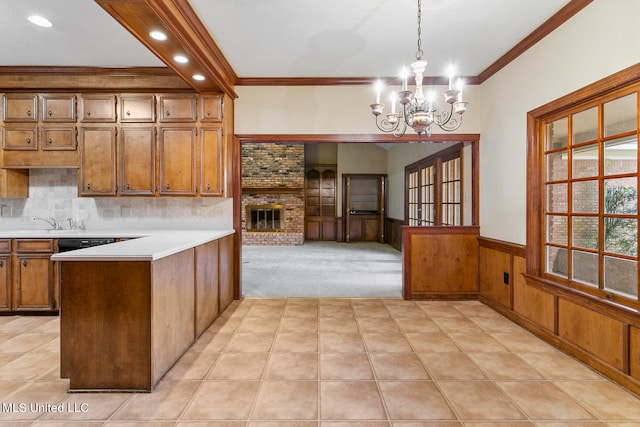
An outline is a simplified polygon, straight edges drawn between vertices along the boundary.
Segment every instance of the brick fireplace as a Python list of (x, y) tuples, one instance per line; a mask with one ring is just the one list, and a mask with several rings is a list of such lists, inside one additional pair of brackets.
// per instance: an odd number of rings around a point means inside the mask
[(242, 143), (242, 235), (243, 245), (299, 245), (304, 243), (304, 145), (285, 143)]

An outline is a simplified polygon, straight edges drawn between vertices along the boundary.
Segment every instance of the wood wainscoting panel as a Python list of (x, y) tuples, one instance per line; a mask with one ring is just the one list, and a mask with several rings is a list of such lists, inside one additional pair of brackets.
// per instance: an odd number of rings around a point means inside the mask
[(626, 325), (620, 321), (561, 298), (558, 301), (558, 335), (567, 341), (585, 350), (599, 359), (621, 371), (625, 369), (625, 331)]
[(511, 257), (509, 253), (486, 247), (479, 247), (479, 290), (482, 295), (495, 301), (508, 308), (511, 308), (511, 288), (510, 284), (512, 275), (511, 268)]
[(408, 299), (478, 299), (478, 241), (479, 227), (434, 226), (432, 227), (403, 227), (403, 298)]
[(630, 327), (630, 367), (630, 375), (635, 378), (640, 380), (640, 328), (634, 327)]
[(402, 248), (402, 229), (404, 225), (404, 221), (399, 219), (391, 218), (387, 218), (387, 226), (386, 224), (387, 232), (387, 243), (395, 249), (401, 252)]
[(218, 270), (219, 256), (218, 251), (219, 245), (217, 240), (199, 246), (195, 248), (196, 277), (195, 282), (195, 337), (198, 338), (213, 322), (218, 317), (219, 311), (219, 283)]
[(526, 268), (526, 258), (517, 256), (513, 260), (513, 311), (521, 315), (527, 319), (544, 328), (551, 332), (555, 331), (555, 297), (552, 295), (538, 288), (534, 287), (528, 285), (523, 275)]

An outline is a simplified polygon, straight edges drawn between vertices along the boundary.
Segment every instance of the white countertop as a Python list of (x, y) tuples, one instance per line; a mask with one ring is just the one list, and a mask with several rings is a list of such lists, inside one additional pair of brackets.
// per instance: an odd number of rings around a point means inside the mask
[(151, 261), (156, 260), (235, 233), (233, 229), (226, 230), (126, 230), (122, 231), (114, 230), (86, 230), (82, 231), (62, 230), (28, 230), (0, 231), (0, 238), (52, 238), (56, 239), (69, 238), (128, 238), (129, 240), (72, 251), (53, 254), (51, 258), (54, 261)]

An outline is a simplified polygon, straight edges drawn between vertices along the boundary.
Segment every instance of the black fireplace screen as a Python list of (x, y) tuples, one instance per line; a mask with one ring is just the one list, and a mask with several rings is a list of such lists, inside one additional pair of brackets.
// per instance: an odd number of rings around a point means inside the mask
[(247, 207), (247, 231), (283, 231), (283, 215), (284, 209), (282, 205), (251, 205)]

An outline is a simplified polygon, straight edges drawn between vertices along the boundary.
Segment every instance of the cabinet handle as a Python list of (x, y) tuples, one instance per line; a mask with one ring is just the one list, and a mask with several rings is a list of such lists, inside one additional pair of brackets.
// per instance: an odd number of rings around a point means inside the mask
[(26, 113), (26, 115), (30, 117), (31, 115), (31, 110), (27, 110)]
[(207, 110), (206, 113), (207, 116), (210, 116), (211, 113), (210, 110)]
[(24, 260), (23, 259), (22, 264), (24, 267), (27, 267), (27, 262), (28, 261)]
[(86, 186), (87, 190), (90, 190), (91, 188), (91, 184), (89, 183), (88, 182)]
[(91, 112), (89, 111), (88, 110), (86, 114), (89, 118), (91, 116)]
[(48, 112), (48, 116), (51, 117), (53, 113), (52, 112), (50, 109)]
[(131, 115), (130, 111), (126, 111), (126, 115), (129, 116)]
[(2, 261), (4, 260), (0, 260), (0, 268), (3, 267), (4, 262)]
[(208, 191), (209, 190), (211, 189), (211, 185), (209, 184), (208, 183), (206, 187)]
[(47, 142), (49, 143), (47, 144), (52, 144), (52, 139), (50, 138), (48, 138)]
[(128, 182), (125, 186), (125, 189), (128, 190), (130, 189), (130, 185)]
[(170, 185), (168, 182), (165, 187), (166, 187), (167, 191), (170, 187)]
[(29, 144), (31, 143), (31, 140), (28, 136), (26, 139), (26, 143)]
[(165, 113), (166, 117), (169, 117), (170, 115), (170, 111), (167, 110)]

